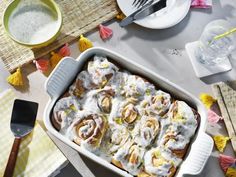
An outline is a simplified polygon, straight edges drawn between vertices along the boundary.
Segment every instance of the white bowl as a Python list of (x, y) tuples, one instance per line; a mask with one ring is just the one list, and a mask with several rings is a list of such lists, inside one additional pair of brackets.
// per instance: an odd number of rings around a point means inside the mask
[(187, 153), (183, 162), (176, 173), (176, 177), (180, 177), (186, 174), (190, 174), (194, 175), (199, 174), (202, 170), (210, 155), (212, 151), (213, 146), (213, 142), (212, 138), (205, 133), (207, 118), (206, 112), (204, 107), (199, 100), (189, 93), (183, 89), (164, 78), (153, 72), (136, 63), (129, 60), (122, 56), (107, 49), (102, 48), (94, 47), (82, 53), (76, 60), (70, 57), (66, 57), (61, 61), (50, 75), (45, 84), (45, 89), (49, 95), (50, 99), (45, 109), (44, 116), (44, 122), (46, 127), (52, 134), (65, 143), (75, 149), (80, 153), (86, 156), (94, 161), (119, 174), (125, 177), (133, 177), (130, 174), (123, 170), (122, 170), (101, 158), (74, 143), (58, 132), (53, 126), (50, 120), (52, 110), (55, 103), (61, 95), (65, 92), (68, 87), (73, 81), (77, 75), (83, 68), (84, 64), (89, 60), (96, 54), (104, 55), (114, 60), (118, 63), (124, 68), (136, 74), (143, 76), (151, 81), (162, 89), (170, 93), (176, 98), (186, 101), (189, 105), (196, 109), (201, 116), (199, 125), (198, 130), (192, 140)]

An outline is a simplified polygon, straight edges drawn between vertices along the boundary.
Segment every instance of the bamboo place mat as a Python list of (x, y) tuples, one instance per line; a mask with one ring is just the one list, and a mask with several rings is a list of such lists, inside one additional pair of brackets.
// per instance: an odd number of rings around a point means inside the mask
[(233, 82), (221, 83), (213, 85), (213, 90), (214, 94), (218, 101), (219, 106), (223, 117), (224, 117), (224, 121), (230, 138), (231, 138), (232, 145), (235, 153), (236, 153), (236, 81), (231, 81)]
[[(0, 56), (4, 63), (6, 68), (11, 72), (17, 68), (25, 64), (30, 62), (34, 59), (41, 57), (58, 48), (64, 44), (72, 41), (78, 38), (79, 35), (90, 31), (95, 28), (100, 24), (113, 18), (118, 14), (118, 8), (115, 0), (55, 0), (59, 5), (61, 9), (63, 16), (63, 24), (60, 36), (53, 43), (46, 47), (38, 49), (31, 49), (20, 45), (14, 42), (6, 35), (1, 20), (0, 23)], [(3, 14), (4, 10), (11, 1), (7, 0), (0, 0), (0, 19), (2, 19)]]

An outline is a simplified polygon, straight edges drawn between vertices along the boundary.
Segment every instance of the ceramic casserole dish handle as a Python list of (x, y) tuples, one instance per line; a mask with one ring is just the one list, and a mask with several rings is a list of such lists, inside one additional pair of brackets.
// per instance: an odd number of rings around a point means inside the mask
[(179, 170), (178, 177), (180, 177), (184, 175), (185, 174), (197, 175), (201, 173), (212, 151), (214, 143), (213, 142), (212, 138), (204, 132), (199, 132), (199, 133), (195, 142), (192, 144), (191, 149), (186, 160), (181, 166), (181, 169)]
[(72, 82), (78, 71), (79, 67), (78, 61), (77, 63), (76, 60), (70, 57), (66, 57), (64, 58), (63, 58), (52, 72), (49, 77), (47, 81), (46, 80), (45, 88), (51, 99), (55, 98), (59, 98), (68, 85), (64, 83)]
[[(140, 65), (134, 63), (122, 56), (109, 50), (102, 48), (95, 47), (87, 50), (81, 54), (77, 60), (70, 57), (65, 57), (56, 67), (49, 77), (45, 84), (45, 88), (47, 92), (51, 98), (48, 103), (47, 107), (45, 108), (44, 121), (46, 128), (57, 137), (83, 154), (88, 156), (89, 158), (94, 157), (90, 152), (86, 152), (80, 148), (72, 142), (70, 142), (58, 132), (55, 130), (50, 122), (50, 113), (53, 107), (53, 105), (56, 101), (64, 92), (68, 88), (69, 84), (73, 82), (79, 71), (83, 69), (83, 66), (88, 59), (92, 56), (96, 54), (102, 54), (114, 59), (122, 64), (126, 63), (126, 61), (129, 66), (133, 65), (132, 67), (140, 69), (140, 73), (145, 75), (150, 74), (150, 80), (154, 80), (156, 77), (156, 82), (162, 82), (162, 87), (166, 87), (166, 89), (172, 90), (177, 89), (175, 95), (184, 94), (180, 96), (184, 98), (184, 99), (191, 100), (192, 104), (195, 104), (201, 116), (200, 124), (198, 131), (189, 148), (189, 152), (180, 167), (176, 177), (180, 177), (186, 174), (190, 174), (194, 175), (199, 174), (202, 170), (208, 159), (211, 153), (213, 146), (213, 142), (212, 138), (205, 133), (206, 122), (207, 118), (205, 110), (203, 105), (195, 97), (176, 85), (170, 82), (166, 79), (160, 76), (153, 72), (148, 70)], [(101, 160), (97, 160), (101, 158), (93, 158), (93, 160), (106, 167), (123, 176), (131, 177), (132, 176), (123, 171), (115, 167), (108, 162)]]

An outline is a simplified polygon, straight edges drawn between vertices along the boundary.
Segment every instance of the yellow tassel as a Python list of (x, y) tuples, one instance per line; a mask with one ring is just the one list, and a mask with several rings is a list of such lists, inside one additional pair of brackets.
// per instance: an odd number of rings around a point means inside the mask
[(201, 94), (200, 95), (200, 99), (202, 102), (208, 109), (212, 107), (211, 106), (216, 102), (216, 99), (215, 99), (211, 96), (207, 94), (203, 93)]
[(57, 53), (51, 52), (51, 56), (52, 55), (50, 59), (51, 67), (54, 68), (59, 62), (63, 57)]
[(122, 20), (127, 17), (121, 12), (119, 12), (116, 17), (116, 19), (121, 20)]
[(213, 137), (216, 147), (220, 152), (223, 152), (227, 143), (227, 141), (231, 138), (220, 135), (217, 135)]
[(14, 73), (9, 76), (8, 75), (7, 82), (14, 86), (23, 86), (24, 85), (23, 81), (22, 72), (21, 74), (21, 70), (22, 69), (18, 68), (15, 73)]
[(78, 42), (79, 48), (79, 50), (82, 52), (88, 49), (89, 48), (93, 47), (93, 45), (91, 41), (87, 38), (86, 38), (82, 35), (80, 35), (79, 44)]
[(226, 177), (236, 177), (236, 169), (231, 167), (229, 167), (226, 172)]

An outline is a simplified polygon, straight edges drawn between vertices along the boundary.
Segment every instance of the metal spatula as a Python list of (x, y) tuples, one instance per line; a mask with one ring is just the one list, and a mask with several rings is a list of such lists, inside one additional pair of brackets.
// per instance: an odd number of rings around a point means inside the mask
[(36, 118), (38, 107), (38, 103), (22, 100), (16, 99), (14, 102), (13, 111), (12, 111), (10, 128), (15, 137), (15, 139), (9, 156), (7, 165), (4, 173), (4, 177), (12, 177), (13, 175), (15, 164), (17, 157), (19, 146), (22, 138), (31, 132), (34, 126)]

